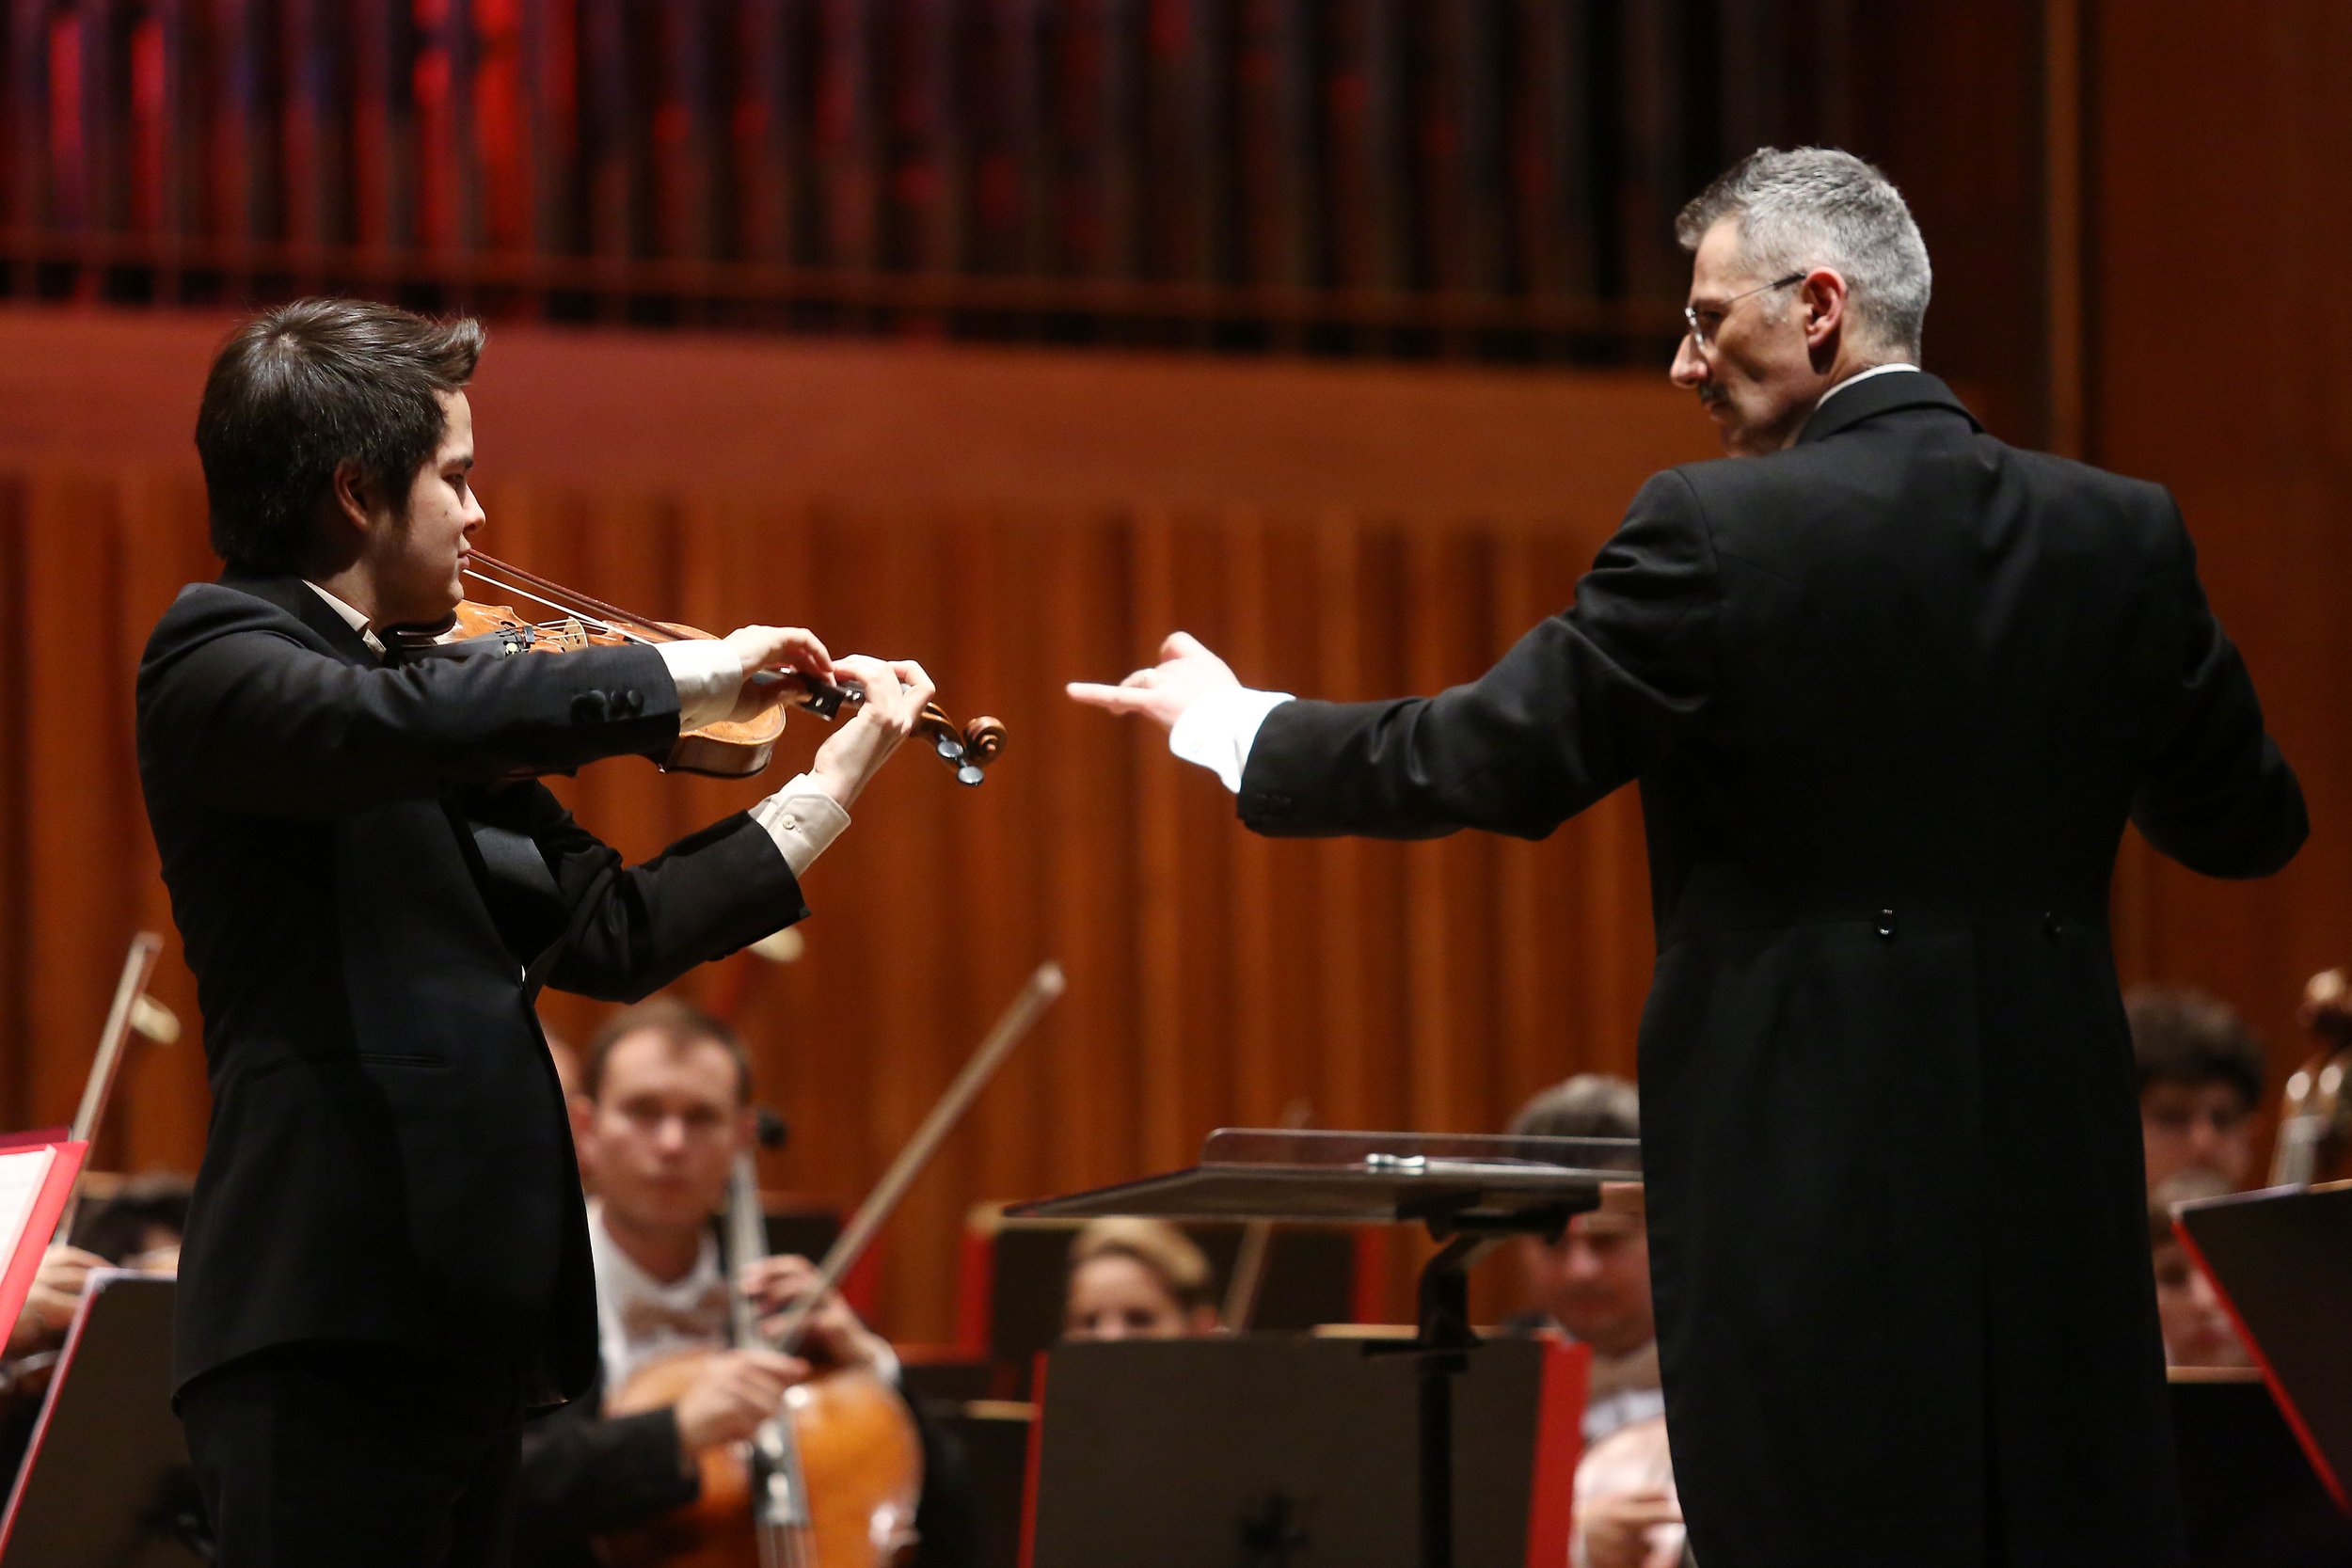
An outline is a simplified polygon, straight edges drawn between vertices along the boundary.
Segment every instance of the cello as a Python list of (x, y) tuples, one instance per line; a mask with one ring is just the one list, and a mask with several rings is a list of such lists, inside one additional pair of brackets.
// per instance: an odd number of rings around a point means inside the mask
[(2352, 1094), (2347, 1094), (2347, 1076), (2352, 1074), (2352, 983), (2342, 969), (2332, 969), (2314, 975), (2307, 985), (2297, 1017), (2313, 1042), (2313, 1053), (2290, 1076), (2285, 1086), (2269, 1184), (2308, 1186), (2335, 1177), (2352, 1150)]
[[(914, 1544), (913, 1523), (922, 1480), (919, 1438), (900, 1396), (867, 1370), (833, 1367), (787, 1391), (784, 1408), (748, 1444), (720, 1443), (693, 1456), (703, 1481), (700, 1498), (650, 1526), (607, 1538), (606, 1550), (613, 1568), (890, 1568)], [(732, 1348), (764, 1347), (789, 1355), (802, 1351), (819, 1311), (1001, 1063), (1066, 987), (1061, 970), (1050, 961), (1040, 966), (826, 1253), (813, 1284), (771, 1328), (761, 1323), (752, 1302), (739, 1291), (732, 1296)], [(660, 1357), (637, 1370), (609, 1402), (607, 1414), (618, 1416), (675, 1404), (715, 1350), (695, 1348)], [(767, 1255), (752, 1155), (746, 1149), (731, 1173), (726, 1226), (729, 1254), (737, 1268)]]

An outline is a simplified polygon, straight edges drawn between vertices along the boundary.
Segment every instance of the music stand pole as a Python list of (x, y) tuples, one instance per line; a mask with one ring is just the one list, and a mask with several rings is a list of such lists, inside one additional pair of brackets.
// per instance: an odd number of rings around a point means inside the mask
[(1422, 1568), (1454, 1568), (1453, 1380), (1468, 1370), (1468, 1355), (1480, 1342), (1469, 1321), (1467, 1268), (1509, 1235), (1559, 1236), (1575, 1212), (1597, 1206), (1597, 1193), (1589, 1202), (1572, 1202), (1500, 1216), (1469, 1216), (1439, 1207), (1419, 1215), (1439, 1247), (1421, 1272), (1417, 1291), (1419, 1323), (1415, 1339), (1402, 1345), (1368, 1344), (1367, 1354), (1408, 1354), (1416, 1357), (1419, 1425), (1418, 1435), (1419, 1505)]

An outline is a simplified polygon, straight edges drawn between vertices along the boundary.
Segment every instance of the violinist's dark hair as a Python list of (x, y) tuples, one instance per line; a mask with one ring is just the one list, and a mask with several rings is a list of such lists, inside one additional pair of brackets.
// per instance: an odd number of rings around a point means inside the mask
[(471, 318), (440, 323), (376, 302), (311, 297), (277, 308), (246, 323), (222, 344), (208, 376), (194, 433), (207, 486), (211, 544), (225, 562), (246, 570), (280, 573), (297, 570), (310, 554), (315, 515), (327, 495), (338, 465), (356, 462), (363, 478), (404, 507), (417, 472), (430, 460), (443, 436), (447, 420), (437, 395), (457, 391), (470, 379), (485, 341), (485, 328)]
[(657, 1034), (673, 1053), (681, 1053), (697, 1044), (718, 1045), (731, 1058), (737, 1073), (739, 1103), (749, 1104), (752, 1093), (752, 1066), (740, 1039), (724, 1022), (681, 1000), (665, 995), (628, 1007), (611, 1017), (591, 1038), (582, 1069), (581, 1090), (588, 1101), (599, 1101), (611, 1053), (624, 1040), (644, 1033)]

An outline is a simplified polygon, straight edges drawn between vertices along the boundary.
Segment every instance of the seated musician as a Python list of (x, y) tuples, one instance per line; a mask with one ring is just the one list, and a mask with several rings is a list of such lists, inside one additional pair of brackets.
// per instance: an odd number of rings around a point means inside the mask
[(2181, 989), (2144, 987), (2135, 989), (2124, 1000), (2138, 1073), (2147, 1185), (2152, 1192), (2182, 1171), (2201, 1170), (2219, 1180), (2229, 1191), (2246, 1187), (2253, 1166), (2252, 1116), (2262, 1101), (2265, 1062), (2262, 1047), (2241, 1017), (2227, 1005), (2203, 993)]
[(86, 1205), (73, 1228), (73, 1241), (84, 1250), (122, 1268), (156, 1273), (175, 1272), (192, 1199), (193, 1180), (184, 1175), (155, 1171), (131, 1177), (104, 1199)]
[[(1596, 1212), (1577, 1216), (1556, 1243), (1523, 1237), (1517, 1244), (1524, 1278), (1534, 1306), (1504, 1325), (1520, 1332), (1552, 1328), (1591, 1348), (1592, 1357), (1583, 1435), (1590, 1446), (1622, 1426), (1663, 1413), (1645, 1221), (1635, 1213)], [(1537, 1093), (1515, 1115), (1508, 1131), (1512, 1135), (1583, 1138), (1638, 1138), (1639, 1101), (1632, 1084), (1602, 1074), (1581, 1074)]]
[[(580, 1164), (591, 1187), (590, 1226), (601, 1339), (600, 1377), (586, 1396), (525, 1426), (515, 1560), (518, 1568), (586, 1568), (598, 1560), (596, 1538), (651, 1522), (698, 1498), (700, 1450), (750, 1438), (780, 1407), (787, 1389), (823, 1366), (860, 1366), (895, 1384), (897, 1357), (835, 1295), (817, 1313), (802, 1356), (727, 1348), (731, 1287), (711, 1218), (724, 1204), (732, 1164), (753, 1137), (750, 1063), (739, 1040), (722, 1022), (682, 1003), (659, 998), (617, 1014), (589, 1044), (572, 1108)], [(926, 1480), (916, 1517), (918, 1568), (952, 1568), (974, 1560), (974, 1524), (961, 1454), (917, 1413)], [(639, 1371), (663, 1357), (685, 1351), (713, 1351), (676, 1402), (614, 1417), (606, 1412)], [(815, 1269), (803, 1259), (758, 1259), (739, 1272), (738, 1283), (770, 1313), (782, 1311), (815, 1283)]]
[(2170, 1177), (2152, 1194), (2149, 1211), (2149, 1231), (2159, 1316), (2169, 1368), (2241, 1368), (2252, 1365), (2251, 1354), (2211, 1280), (2192, 1261), (2173, 1225), (2173, 1210), (2177, 1204), (2227, 1195), (2233, 1187), (2209, 1172), (2192, 1168)]
[(112, 1267), (167, 1273), (176, 1268), (179, 1244), (185, 1227), (191, 1182), (182, 1175), (155, 1174), (132, 1178), (109, 1197), (86, 1204), (72, 1228), (72, 1244), (55, 1243), (46, 1249), (24, 1305), (0, 1354), (0, 1501), (22, 1463), (54, 1360), (79, 1307), (93, 1269)]
[(56, 1352), (72, 1323), (92, 1269), (107, 1266), (109, 1260), (74, 1246), (55, 1243), (44, 1251), (24, 1304), (8, 1333), (4, 1349), (0, 1349), (0, 1504), (4, 1502), (25, 1452)]
[(1688, 1561), (1687, 1536), (1675, 1486), (1664, 1418), (1657, 1416), (1622, 1426), (1583, 1453), (1575, 1476), (1569, 1558), (1571, 1568), (1677, 1568)]
[(1214, 1333), (1219, 1323), (1211, 1268), (1198, 1246), (1177, 1227), (1146, 1218), (1122, 1217), (1093, 1220), (1080, 1229), (1070, 1246), (1063, 1337), (1071, 1341), (1185, 1338)]

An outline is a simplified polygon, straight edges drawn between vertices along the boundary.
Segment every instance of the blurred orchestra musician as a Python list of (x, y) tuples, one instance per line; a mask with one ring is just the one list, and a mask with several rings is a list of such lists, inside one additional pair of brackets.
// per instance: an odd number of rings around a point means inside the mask
[[(630, 1001), (805, 915), (799, 879), (848, 821), (847, 807), (911, 728), (931, 686), (916, 666), (832, 657), (807, 630), (750, 626), (721, 639), (517, 657), (387, 658), (402, 630), (448, 626), (484, 513), (471, 483), (477, 443), (468, 397), (484, 331), (358, 301), (309, 298), (273, 309), (237, 328), (213, 360), (196, 424), (220, 580), (185, 587), (151, 633), (136, 680), (137, 753), (146, 805), (201, 1009), (214, 1111), (180, 1268), (176, 1402), (223, 1568), (326, 1563), (455, 1568), (504, 1559), (523, 1411), (580, 1393), (595, 1377), (597, 1330), (584, 1212), (562, 1097), (531, 1006), (539, 985)], [(685, 729), (761, 713), (794, 694), (782, 671), (865, 680), (867, 701), (779, 793), (628, 867), (530, 777), (612, 756), (664, 752)]]
[[(1679, 1561), (1685, 1539), (1665, 1437), (1645, 1219), (1638, 1212), (1597, 1211), (1576, 1216), (1556, 1242), (1527, 1236), (1514, 1243), (1534, 1307), (1504, 1325), (1515, 1331), (1554, 1329), (1591, 1349), (1582, 1435), (1586, 1448), (1578, 1466), (1571, 1560), (1579, 1568), (1639, 1568)], [(1514, 1117), (1507, 1130), (1512, 1136), (1638, 1139), (1640, 1101), (1634, 1085), (1611, 1075), (1581, 1073), (1535, 1094)]]
[(54, 1243), (44, 1251), (24, 1303), (0, 1349), (0, 1504), (4, 1501), (26, 1451), (58, 1348), (62, 1345), (86, 1289), (90, 1270), (108, 1266), (111, 1260), (67, 1243)]
[(2179, 1568), (2187, 1556), (2144, 1227), (2146, 1194), (2108, 921), (2109, 884), (2124, 824), (2201, 874), (2260, 877), (2286, 865), (2309, 832), (2301, 789), (2266, 729), (2246, 666), (2206, 603), (2180, 509), (2160, 487), (2003, 444), (1920, 362), (1931, 277), (1925, 240), (1895, 186), (1848, 152), (1761, 149), (1715, 180), (1676, 222), (1692, 274), (1672, 382), (1694, 396), (1732, 461), (1682, 464), (1648, 480), (1563, 611), (1534, 627), (1484, 675), (1433, 696), (1342, 704), (1247, 688), (1215, 653), (1181, 631), (1116, 686), (1073, 682), (1071, 698), (1167, 725), (1173, 752), (1217, 772), (1248, 828), (1270, 835), (1426, 837), (1470, 828), (1536, 839), (1624, 784), (1639, 781), (1659, 945), (1640, 1043), (1645, 1206), (1674, 1467), (1697, 1559), (1711, 1568), (1772, 1568), (1824, 1560), (1941, 1568), (2080, 1560)]
[(2243, 1368), (2252, 1365), (2251, 1354), (2211, 1280), (2193, 1263), (2175, 1228), (2172, 1216), (2178, 1204), (2223, 1196), (2239, 1189), (2206, 1167), (2189, 1166), (2170, 1175), (2151, 1192), (2148, 1229), (2167, 1366), (2180, 1368)]
[[(1534, 1306), (1504, 1326), (1518, 1331), (1552, 1328), (1591, 1348), (1591, 1363), (1583, 1433), (1586, 1444), (1597, 1443), (1620, 1427), (1663, 1414), (1645, 1222), (1639, 1213), (1597, 1211), (1575, 1217), (1556, 1243), (1527, 1236), (1514, 1243)], [(1518, 1111), (1507, 1131), (1514, 1136), (1632, 1139), (1639, 1137), (1638, 1096), (1633, 1084), (1604, 1074), (1580, 1074), (1538, 1093)]]
[(85, 1203), (73, 1226), (71, 1243), (53, 1243), (44, 1253), (25, 1303), (0, 1355), (0, 1500), (23, 1459), (55, 1358), (83, 1298), (93, 1270), (108, 1267), (167, 1275), (176, 1269), (191, 1184), (184, 1176), (159, 1172), (129, 1177), (105, 1196)]
[[(735, 1034), (718, 1020), (680, 1002), (659, 998), (618, 1013), (593, 1037), (572, 1113), (582, 1166), (595, 1195), (588, 1212), (600, 1343), (595, 1382), (580, 1398), (525, 1425), (516, 1547), (516, 1568), (586, 1568), (600, 1561), (599, 1538), (651, 1523), (696, 1501), (703, 1482), (696, 1457), (705, 1448), (749, 1439), (814, 1367), (860, 1366), (895, 1385), (900, 1369), (892, 1349), (834, 1294), (817, 1315), (803, 1357), (728, 1346), (729, 1289), (748, 1291), (768, 1313), (781, 1312), (815, 1283), (816, 1270), (804, 1259), (783, 1257), (742, 1262), (723, 1258), (712, 1217), (725, 1203), (730, 1170), (754, 1139), (750, 1062)], [(913, 1568), (958, 1568), (973, 1560), (975, 1525), (962, 1460), (952, 1441), (914, 1410), (925, 1472)], [(608, 1413), (641, 1370), (667, 1357), (706, 1352), (681, 1400), (617, 1415)]]
[(2146, 1182), (2152, 1194), (2182, 1172), (2201, 1171), (2232, 1192), (2246, 1188), (2253, 1169), (2255, 1115), (2263, 1101), (2265, 1062), (2262, 1046), (2236, 1010), (2214, 997), (2184, 988), (2136, 987), (2124, 1001), (2137, 1073)]
[(1215, 1333), (1220, 1325), (1213, 1271), (1198, 1245), (1176, 1226), (1143, 1217), (1110, 1217), (1091, 1221), (1078, 1230), (1070, 1246), (1062, 1338), (1069, 1340), (1104, 1340), (1191, 1338)]

